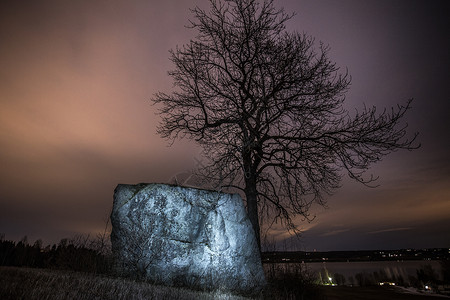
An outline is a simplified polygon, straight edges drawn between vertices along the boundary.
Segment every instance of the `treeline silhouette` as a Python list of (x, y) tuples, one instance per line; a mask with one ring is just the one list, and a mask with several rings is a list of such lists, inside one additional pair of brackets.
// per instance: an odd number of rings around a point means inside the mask
[(4, 239), (4, 236), (0, 236), (0, 266), (7, 266), (69, 270), (102, 274), (106, 274), (112, 272), (112, 258), (109, 245), (104, 237), (98, 237), (95, 239), (90, 239), (88, 235), (87, 237), (80, 236), (70, 239), (65, 238), (60, 240), (59, 244), (48, 245), (44, 247), (40, 239), (32, 244), (29, 244), (26, 236), (16, 243), (16, 242)]

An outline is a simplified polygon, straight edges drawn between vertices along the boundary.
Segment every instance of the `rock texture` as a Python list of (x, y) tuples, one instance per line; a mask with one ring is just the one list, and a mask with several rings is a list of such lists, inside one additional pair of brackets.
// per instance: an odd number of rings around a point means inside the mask
[(113, 252), (117, 257), (122, 271), (162, 284), (185, 286), (207, 290), (226, 290), (240, 293), (253, 294), (257, 293), (263, 288), (265, 281), (259, 253), (253, 229), (245, 211), (242, 200), (239, 195), (160, 184), (120, 185), (115, 189), (113, 209), (111, 217), (112, 227), (111, 239)]

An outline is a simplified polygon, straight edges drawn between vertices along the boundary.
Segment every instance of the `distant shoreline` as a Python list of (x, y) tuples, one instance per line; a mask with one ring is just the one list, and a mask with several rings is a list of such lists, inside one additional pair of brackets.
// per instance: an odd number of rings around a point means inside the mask
[(411, 249), (389, 250), (372, 250), (350, 251), (331, 251), (321, 252), (315, 251), (311, 252), (303, 251), (280, 251), (262, 252), (262, 263), (294, 263), (325, 262), (355, 262), (386, 261), (429, 261), (450, 260), (450, 248), (430, 248), (428, 249)]

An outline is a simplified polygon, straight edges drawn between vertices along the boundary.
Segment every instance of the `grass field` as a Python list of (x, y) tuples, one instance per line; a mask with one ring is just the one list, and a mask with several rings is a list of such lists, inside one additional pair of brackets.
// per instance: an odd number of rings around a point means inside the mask
[[(180, 288), (168, 287), (154, 285), (144, 282), (135, 281), (128, 279), (70, 271), (8, 267), (0, 267), (0, 300), (27, 299), (45, 300), (74, 299), (84, 300), (97, 299), (137, 299), (216, 299), (243, 300), (249, 298), (218, 292), (203, 292)], [(325, 286), (307, 287), (299, 288), (298, 281), (285, 278), (279, 278), (282, 285), (269, 282), (269, 286), (258, 299), (346, 300), (429, 300), (450, 299), (433, 296), (401, 293), (400, 288), (390, 287), (369, 287)]]
[(186, 289), (151, 285), (151, 284), (120, 278), (114, 278), (110, 277), (78, 272), (52, 270), (9, 267), (0, 267), (0, 299), (5, 300), (28, 299), (45, 300), (74, 299), (81, 300), (100, 299), (104, 300), (129, 299), (203, 299), (205, 300), (220, 299), (238, 300), (246, 298), (218, 292), (212, 293), (194, 291)]

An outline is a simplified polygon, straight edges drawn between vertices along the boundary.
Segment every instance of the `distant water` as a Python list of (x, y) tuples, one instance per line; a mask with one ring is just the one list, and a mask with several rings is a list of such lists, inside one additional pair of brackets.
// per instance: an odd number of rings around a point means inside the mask
[(324, 262), (302, 263), (301, 265), (311, 272), (317, 274), (325, 269), (332, 277), (336, 272), (346, 277), (347, 281), (351, 277), (355, 278), (355, 274), (362, 273), (371, 274), (382, 271), (390, 277), (392, 278), (401, 276), (407, 281), (409, 276), (417, 277), (417, 270), (422, 268), (428, 265), (432, 267), (439, 279), (442, 279), (442, 269), (439, 261), (433, 261), (422, 260), (418, 261), (382, 261), (360, 262)]
[(365, 273), (372, 274), (381, 270), (392, 276), (401, 276), (405, 279), (407, 279), (409, 275), (417, 277), (417, 270), (429, 264), (441, 280), (442, 278), (440, 261), (427, 261), (385, 261), (363, 262), (327, 262), (311, 263), (305, 264), (307, 268), (313, 272), (320, 272), (323, 268), (327, 269), (330, 274), (339, 273), (348, 278), (359, 273)]

